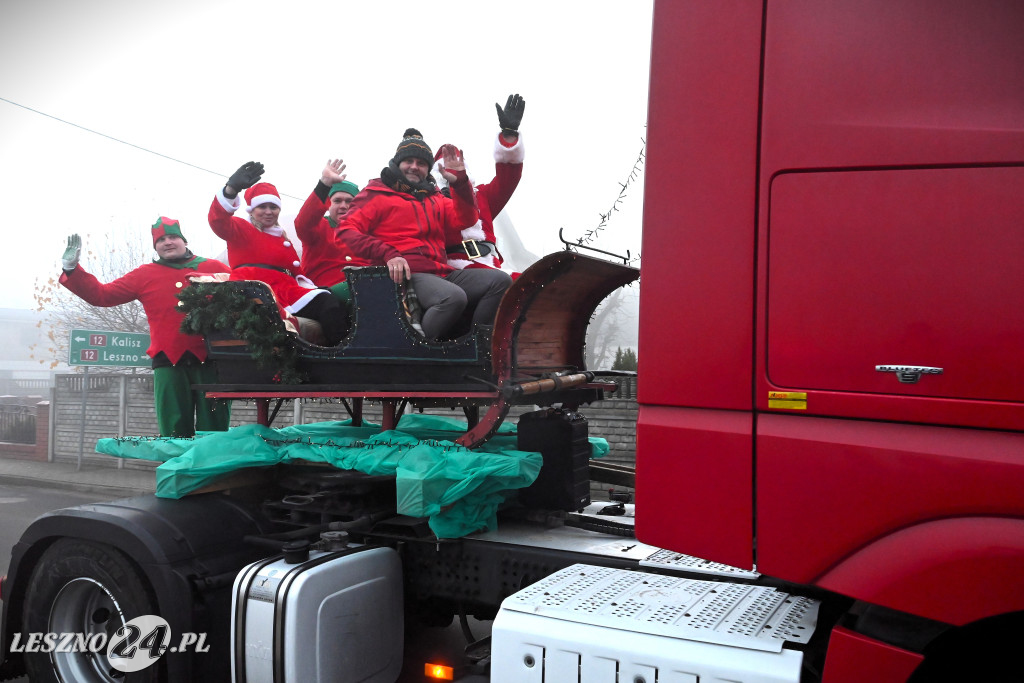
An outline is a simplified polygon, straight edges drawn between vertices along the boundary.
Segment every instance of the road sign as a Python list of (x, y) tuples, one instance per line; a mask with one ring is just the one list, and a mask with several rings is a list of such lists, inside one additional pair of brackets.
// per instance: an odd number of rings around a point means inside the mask
[(151, 359), (145, 352), (151, 342), (148, 334), (116, 331), (102, 331), (73, 329), (70, 336), (69, 351), (69, 365), (151, 367)]

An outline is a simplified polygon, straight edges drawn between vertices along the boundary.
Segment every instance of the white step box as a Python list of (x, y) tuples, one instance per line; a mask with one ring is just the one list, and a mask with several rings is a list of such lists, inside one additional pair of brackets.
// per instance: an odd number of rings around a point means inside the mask
[(818, 609), (817, 601), (789, 595), (776, 589), (746, 584), (694, 580), (649, 573), (577, 564), (558, 572), (505, 599), (492, 629), (491, 683), (778, 683), (799, 681), (803, 653), (782, 647), (784, 642), (806, 643), (814, 632)]

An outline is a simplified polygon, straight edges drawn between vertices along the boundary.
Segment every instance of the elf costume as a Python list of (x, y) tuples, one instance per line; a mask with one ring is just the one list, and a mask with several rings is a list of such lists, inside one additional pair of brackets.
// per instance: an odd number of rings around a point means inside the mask
[(294, 221), (296, 233), (303, 245), (301, 267), (308, 277), (320, 287), (326, 288), (342, 301), (349, 301), (348, 289), (343, 269), (347, 266), (370, 266), (370, 262), (355, 256), (345, 244), (337, 239), (336, 233), (338, 226), (330, 217), (323, 215), (329, 206), (331, 197), (338, 192), (345, 192), (354, 198), (360, 191), (355, 184), (347, 180), (328, 187), (325, 183), (320, 182), (304, 203)]
[[(204, 392), (192, 391), (191, 385), (217, 383), (217, 374), (213, 363), (206, 361), (207, 353), (203, 337), (179, 332), (184, 315), (178, 309), (177, 293), (190, 282), (189, 276), (199, 273), (222, 273), (230, 271), (226, 265), (218, 261), (196, 256), (186, 249), (185, 256), (173, 259), (159, 259), (141, 266), (105, 285), (76, 262), (80, 253), (80, 239), (75, 235), (69, 238), (60, 284), (90, 304), (102, 307), (111, 307), (137, 300), (142, 304), (149, 322), (151, 343), (147, 351), (152, 361), (157, 422), (162, 436), (185, 437), (194, 436), (196, 429), (203, 431), (224, 431), (229, 427), (230, 403), (206, 398)], [(178, 221), (161, 216), (152, 227), (153, 243), (165, 235), (175, 235), (184, 239)]]

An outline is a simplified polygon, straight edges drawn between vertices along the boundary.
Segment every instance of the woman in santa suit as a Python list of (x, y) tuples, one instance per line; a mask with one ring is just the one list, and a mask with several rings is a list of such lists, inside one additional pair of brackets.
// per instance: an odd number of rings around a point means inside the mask
[(227, 273), (228, 267), (219, 261), (196, 256), (189, 250), (177, 220), (160, 217), (152, 227), (152, 237), (159, 259), (141, 266), (108, 284), (103, 284), (80, 265), (81, 239), (77, 234), (70, 236), (63, 257), (60, 284), (93, 306), (111, 307), (137, 300), (142, 304), (149, 323), (151, 343), (146, 353), (152, 358), (156, 415), (161, 436), (190, 437), (197, 431), (224, 431), (229, 427), (230, 407), (229, 402), (205, 398), (205, 392), (192, 391), (191, 384), (216, 384), (217, 374), (212, 362), (207, 361), (207, 350), (202, 336), (181, 333), (180, 326), (184, 317), (178, 306), (177, 295), (195, 273)]
[[(273, 185), (259, 181), (264, 168), (259, 162), (248, 162), (240, 167), (217, 193), (209, 211), (209, 223), (215, 234), (226, 241), (232, 280), (256, 280), (264, 282), (271, 288), (281, 308), (287, 313), (319, 321), (329, 345), (337, 345), (348, 331), (347, 311), (326, 289), (319, 289), (304, 273), (292, 239), (278, 223), (281, 210), (281, 197)], [(239, 193), (243, 189), (249, 221), (232, 215), (241, 205)]]

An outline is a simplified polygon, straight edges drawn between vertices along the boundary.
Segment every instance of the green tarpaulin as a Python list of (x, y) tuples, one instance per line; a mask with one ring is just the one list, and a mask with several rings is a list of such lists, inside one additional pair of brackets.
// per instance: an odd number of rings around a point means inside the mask
[[(297, 462), (327, 463), (342, 469), (355, 470), (372, 475), (395, 475), (398, 514), (428, 518), (430, 528), (438, 538), (456, 538), (481, 529), (494, 529), (498, 507), (517, 489), (528, 486), (536, 479), (542, 463), (541, 454), (516, 450), (515, 426), (506, 422), (484, 446), (470, 450), (452, 443), (466, 429), (465, 423), (451, 418), (425, 415), (403, 415), (395, 430), (380, 432), (378, 426), (352, 427), (349, 422), (325, 422), (274, 429), (257, 425), (238, 426), (226, 432), (205, 432), (192, 439), (156, 438), (110, 438), (97, 441), (97, 452), (119, 457), (162, 462), (156, 469), (156, 496), (177, 499), (239, 469)], [(607, 440), (591, 438), (592, 457), (601, 457), (608, 452)]]

